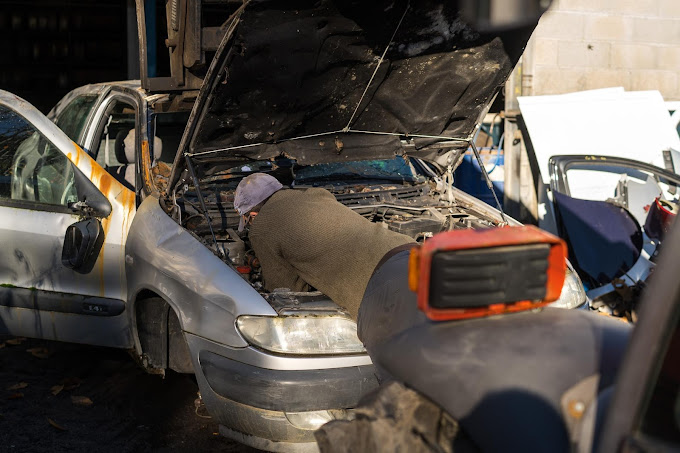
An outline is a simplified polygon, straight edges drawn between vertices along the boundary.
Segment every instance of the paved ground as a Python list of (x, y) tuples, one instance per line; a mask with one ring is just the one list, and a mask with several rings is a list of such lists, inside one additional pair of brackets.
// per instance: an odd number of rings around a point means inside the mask
[(140, 369), (126, 352), (112, 349), (0, 336), (0, 452), (163, 452), (192, 450), (203, 452), (257, 452), (252, 449), (228, 440), (218, 435), (218, 426), (209, 418), (202, 405), (196, 406), (198, 388), (192, 376), (169, 373), (165, 379), (147, 374)]

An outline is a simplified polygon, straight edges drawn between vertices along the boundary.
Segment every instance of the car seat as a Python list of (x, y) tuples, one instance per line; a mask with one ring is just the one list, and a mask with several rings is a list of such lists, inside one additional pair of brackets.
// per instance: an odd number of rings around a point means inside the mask
[[(114, 144), (114, 149), (116, 158), (122, 165), (114, 168), (110, 168), (109, 171), (117, 180), (133, 191), (135, 187), (135, 173), (136, 163), (135, 159), (136, 139), (135, 128), (128, 130), (122, 130), (117, 133)], [(155, 157), (162, 153), (162, 141), (159, 137), (155, 137), (152, 152), (152, 166), (157, 158)]]

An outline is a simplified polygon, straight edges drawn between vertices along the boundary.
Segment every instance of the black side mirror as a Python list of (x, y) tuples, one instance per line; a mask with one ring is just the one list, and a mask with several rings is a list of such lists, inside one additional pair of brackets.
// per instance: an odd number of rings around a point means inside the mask
[(93, 268), (98, 256), (104, 241), (105, 234), (101, 222), (97, 219), (91, 218), (72, 224), (67, 228), (62, 253), (62, 264), (66, 267), (80, 273), (89, 273)]
[(99, 190), (76, 166), (72, 164), (74, 170), (75, 184), (78, 195), (78, 201), (69, 207), (73, 210), (87, 216), (93, 216), (103, 218), (107, 218), (113, 209), (109, 201)]

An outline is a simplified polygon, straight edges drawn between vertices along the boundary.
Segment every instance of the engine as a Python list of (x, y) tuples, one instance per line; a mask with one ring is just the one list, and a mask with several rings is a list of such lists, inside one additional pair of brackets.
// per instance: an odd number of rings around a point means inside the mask
[[(495, 226), (494, 222), (463, 203), (452, 203), (442, 202), (437, 194), (430, 192), (426, 185), (418, 187), (390, 188), (380, 187), (376, 189), (366, 188), (360, 192), (349, 192), (335, 193), (336, 199), (368, 220), (391, 230), (411, 237), (419, 243), (438, 233), (455, 229), (484, 228)], [(182, 215), (179, 220), (182, 225), (201, 239), (208, 247), (213, 248), (222, 259), (231, 265), (257, 289), (261, 289), (261, 275), (258, 261), (251, 247), (246, 233), (238, 233), (236, 229), (240, 218), (231, 207), (233, 203), (233, 193), (213, 193), (206, 197), (205, 202), (212, 220), (212, 233), (204, 215), (200, 215), (196, 202), (191, 202), (186, 192), (181, 207)]]

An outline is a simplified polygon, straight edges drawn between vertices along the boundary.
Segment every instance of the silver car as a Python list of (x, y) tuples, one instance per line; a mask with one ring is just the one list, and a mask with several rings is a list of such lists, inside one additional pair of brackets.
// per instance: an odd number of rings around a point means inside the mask
[[(235, 12), (198, 93), (148, 91), (138, 81), (91, 85), (68, 94), (47, 117), (9, 92), (0, 93), (0, 333), (129, 349), (147, 371), (162, 374), (169, 370), (195, 374), (204, 403), (225, 436), (270, 451), (315, 450), (314, 430), (331, 419), (350, 416), (360, 397), (377, 386), (373, 365), (357, 337), (355, 323), (344, 310), (319, 292), (295, 293), (283, 287), (270, 293), (263, 289), (261, 273), (246, 234), (236, 233), (239, 218), (233, 207), (233, 192), (240, 178), (255, 171), (269, 172), (290, 188), (323, 187), (334, 193), (338, 200), (370, 220), (423, 241), (441, 231), (517, 224), (498, 210), (452, 187), (453, 171), (472, 142), (477, 125), (516, 62), (532, 29), (501, 38), (475, 31), (461, 21), (447, 2), (385, 7), (326, 1), (295, 5), (252, 2)], [(587, 303), (579, 278), (571, 271), (557, 305), (572, 309)]]

